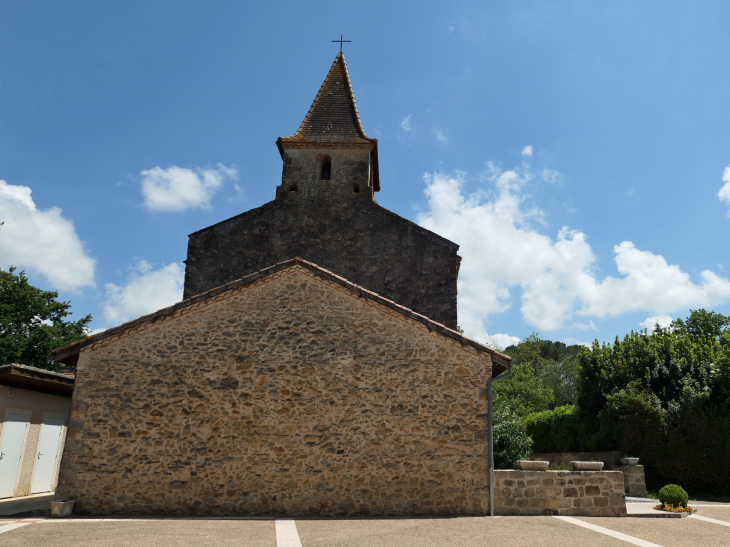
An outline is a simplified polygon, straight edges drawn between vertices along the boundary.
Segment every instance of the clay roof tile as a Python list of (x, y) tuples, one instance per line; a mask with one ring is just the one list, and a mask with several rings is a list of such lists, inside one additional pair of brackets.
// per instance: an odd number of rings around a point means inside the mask
[(328, 143), (377, 142), (377, 140), (369, 138), (364, 131), (360, 119), (344, 55), (341, 51), (335, 59), (329, 71), (308, 112), (296, 133), (288, 137), (280, 137), (281, 142), (317, 142)]

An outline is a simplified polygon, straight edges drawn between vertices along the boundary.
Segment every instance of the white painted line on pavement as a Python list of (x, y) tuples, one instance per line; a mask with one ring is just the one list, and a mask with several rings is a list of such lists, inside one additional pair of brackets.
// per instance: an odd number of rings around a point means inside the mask
[(730, 522), (720, 520), (702, 516), (694, 514), (693, 514), (689, 517), (693, 518), (722, 525), (730, 527)]
[(277, 547), (302, 547), (302, 546), (295, 522), (293, 519), (276, 519), (275, 523), (276, 541)]
[(573, 517), (563, 516), (554, 516), (555, 518), (595, 531), (641, 547), (662, 547), (662, 546), (645, 540), (606, 528), (582, 521)]
[(21, 521), (13, 523), (0, 526), (0, 534), (8, 532), (28, 525), (38, 521), (33, 520), (31, 521)]
[(730, 504), (696, 504), (688, 503), (688, 505), (694, 508), (695, 507), (725, 507), (730, 508)]

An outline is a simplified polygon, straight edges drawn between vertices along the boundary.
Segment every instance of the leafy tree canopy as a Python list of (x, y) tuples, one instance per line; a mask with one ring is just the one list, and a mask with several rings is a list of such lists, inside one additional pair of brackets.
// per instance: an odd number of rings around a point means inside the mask
[(539, 437), (538, 441), (548, 445), (564, 438), (576, 439), (583, 450), (616, 449), (641, 457), (645, 466), (647, 483), (655, 487), (676, 481), (697, 492), (725, 495), (730, 491), (730, 476), (725, 467), (730, 458), (730, 318), (715, 312), (692, 309), (688, 318), (675, 320), (669, 328), (655, 328), (653, 332), (633, 332), (612, 344), (595, 344), (580, 354), (578, 410), (581, 416), (579, 422), (571, 421), (570, 416), (534, 417), (535, 422), (552, 420), (554, 430), (561, 434), (548, 438)]
[(593, 346), (579, 355), (580, 367), (578, 404), (588, 415), (595, 416), (605, 408), (608, 397), (620, 393), (643, 393), (657, 409), (676, 411), (685, 404), (727, 404), (730, 399), (730, 333), (727, 328), (730, 318), (717, 313), (693, 310), (685, 320), (677, 319), (669, 329), (656, 329), (652, 334), (632, 332), (621, 340), (617, 337), (613, 345), (594, 342)]
[(495, 403), (507, 406), (517, 415), (524, 418), (528, 414), (575, 402), (576, 398), (578, 363), (577, 357), (582, 347), (578, 345), (568, 346), (563, 343), (540, 339), (537, 334), (533, 333), (518, 344), (507, 347), (504, 351), (511, 356), (514, 364), (514, 371), (511, 378), (494, 383)]
[(670, 330), (676, 330), (680, 334), (689, 334), (702, 335), (715, 338), (728, 334), (728, 327), (730, 327), (730, 316), (725, 316), (717, 312), (702, 309), (698, 310), (690, 310), (690, 315), (684, 320), (678, 318), (671, 325)]
[(15, 363), (49, 369), (53, 368), (49, 360), (52, 349), (66, 345), (83, 338), (87, 335), (91, 316), (89, 315), (74, 322), (66, 319), (70, 314), (70, 303), (57, 301), (58, 292), (44, 291), (30, 284), (24, 271), (16, 274), (12, 266), (8, 271), (0, 270), (0, 365)]

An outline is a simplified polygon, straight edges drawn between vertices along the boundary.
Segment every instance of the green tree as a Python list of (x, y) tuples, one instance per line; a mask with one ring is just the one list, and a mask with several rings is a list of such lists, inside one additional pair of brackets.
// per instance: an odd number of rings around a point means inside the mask
[(512, 413), (521, 419), (532, 413), (542, 411), (550, 408), (554, 401), (553, 392), (548, 388), (544, 387), (541, 380), (534, 373), (528, 364), (513, 364), (514, 371), (510, 377), (496, 382), (492, 385), (493, 393), (493, 407), (507, 408)]
[(728, 318), (721, 314), (694, 309), (685, 320), (677, 319), (669, 329), (656, 329), (650, 334), (633, 332), (612, 344), (594, 344), (579, 355), (580, 365), (578, 407), (587, 432), (581, 440), (582, 448), (590, 450), (607, 448), (620, 449), (643, 459), (648, 483), (656, 487), (669, 482), (680, 482), (695, 491), (725, 495), (730, 491), (730, 476), (724, 467), (730, 459), (730, 335)]
[(703, 309), (698, 310), (690, 310), (690, 314), (684, 321), (679, 318), (672, 323), (670, 330), (677, 330), (682, 333), (702, 335), (714, 338), (720, 337), (727, 329), (730, 324), (730, 316), (726, 316), (712, 311), (709, 312)]
[(0, 270), (0, 364), (18, 363), (48, 369), (53, 368), (49, 361), (52, 349), (66, 345), (85, 337), (88, 332), (88, 326), (91, 321), (90, 315), (73, 322), (66, 319), (70, 314), (70, 303), (57, 301), (58, 292), (45, 291), (33, 286), (29, 283), (25, 272), (15, 273), (15, 268), (11, 267), (8, 271)]
[(577, 392), (578, 355), (582, 347), (578, 345), (568, 346), (563, 343), (540, 339), (537, 334), (533, 333), (518, 344), (507, 348), (503, 351), (511, 356), (515, 367), (513, 377), (495, 384), (495, 392), (504, 396), (519, 415), (524, 417), (528, 414), (541, 411), (558, 406), (575, 403)]

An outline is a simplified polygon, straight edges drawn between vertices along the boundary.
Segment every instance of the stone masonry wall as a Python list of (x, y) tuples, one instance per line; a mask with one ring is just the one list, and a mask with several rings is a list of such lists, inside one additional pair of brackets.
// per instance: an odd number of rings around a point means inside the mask
[(646, 497), (646, 486), (644, 469), (644, 465), (627, 466), (629, 465), (621, 465), (618, 469), (623, 472), (625, 491), (627, 495), (637, 497)]
[(584, 516), (626, 516), (623, 474), (619, 471), (582, 472), (578, 471), (535, 471), (495, 470), (495, 511), (497, 515), (561, 515)]
[(80, 355), (68, 434), (58, 490), (59, 496), (78, 496), (76, 510), (81, 513), (148, 513), (218, 515), (485, 515), (488, 503), (486, 429), (486, 402), (477, 395), (491, 374), (491, 356), (430, 330), (420, 323), (296, 266), (181, 309), (166, 318), (133, 327), (84, 348)]
[(384, 208), (375, 202), (371, 192), (362, 191), (356, 194), (351, 183), (334, 180), (299, 184), (296, 191), (280, 188), (277, 199), (262, 206), (189, 235), (185, 277), (184, 298), (191, 297), (281, 262), (300, 256), (344, 278), (446, 326), (454, 330), (457, 325), (457, 279), (460, 261), (458, 245)]

